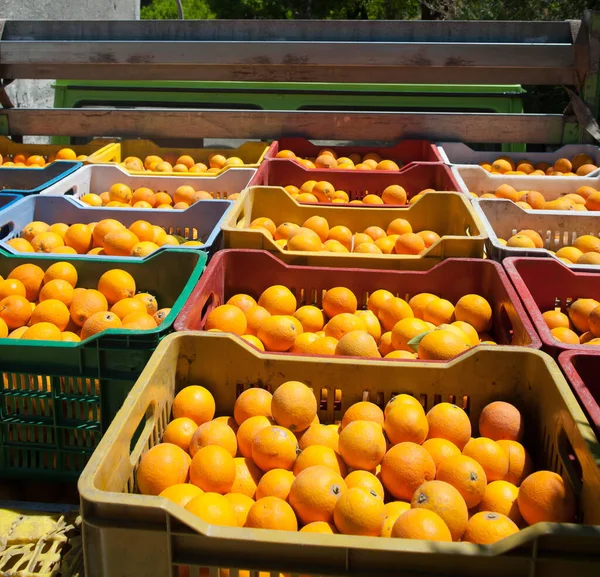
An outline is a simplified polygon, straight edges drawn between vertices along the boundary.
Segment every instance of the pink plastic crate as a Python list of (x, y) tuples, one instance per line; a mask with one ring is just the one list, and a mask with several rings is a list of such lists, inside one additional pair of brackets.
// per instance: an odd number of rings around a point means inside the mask
[(581, 352), (592, 352), (596, 347), (589, 345), (571, 345), (555, 340), (542, 316), (544, 312), (560, 307), (560, 310), (566, 314), (570, 304), (578, 298), (595, 298), (600, 301), (600, 273), (575, 271), (564, 265), (559, 261), (554, 259), (530, 258), (506, 258), (502, 263), (517, 292), (521, 298), (537, 332), (541, 338), (543, 350), (547, 352), (556, 358), (561, 352), (568, 350), (575, 350)]
[[(351, 200), (360, 199), (367, 194), (376, 194), (380, 196), (384, 189), (389, 186), (395, 184), (401, 185), (406, 191), (409, 199), (423, 190), (428, 188), (438, 191), (459, 191), (460, 189), (449, 167), (435, 163), (414, 163), (401, 172), (377, 171), (341, 171), (328, 169), (308, 170), (294, 162), (290, 162), (285, 159), (266, 159), (250, 182), (248, 186), (282, 186), (293, 185), (300, 188), (303, 183), (309, 180), (328, 181), (338, 190), (343, 190), (349, 194)], [(368, 205), (372, 207), (381, 205)]]
[(595, 430), (596, 434), (600, 434), (600, 351), (596, 352), (591, 351), (583, 352), (573, 350), (561, 353), (558, 359), (559, 364), (566, 376), (577, 398), (582, 406)]

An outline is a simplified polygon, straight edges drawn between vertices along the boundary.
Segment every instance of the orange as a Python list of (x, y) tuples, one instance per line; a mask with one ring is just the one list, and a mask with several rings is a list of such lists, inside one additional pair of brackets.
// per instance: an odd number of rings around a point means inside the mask
[(181, 417), (175, 419), (168, 424), (163, 435), (163, 442), (176, 445), (185, 451), (188, 452), (190, 442), (195, 431), (198, 428), (196, 424), (192, 419), (185, 417)]
[(427, 438), (429, 427), (423, 407), (409, 404), (398, 404), (387, 413), (385, 421), (384, 429), (390, 442), (395, 445), (407, 441), (421, 445)]
[(303, 524), (319, 521), (332, 522), (335, 507), (338, 500), (347, 490), (346, 484), (340, 475), (328, 467), (322, 466), (312, 466), (299, 473), (293, 481), (289, 494), (288, 500), (299, 519)]
[[(399, 501), (391, 501), (384, 505), (385, 515), (384, 524), (382, 528), (381, 537), (391, 538), (392, 532), (395, 523), (401, 515), (410, 510), (410, 503)], [(451, 540), (450, 536), (448, 531), (448, 540)]]
[(533, 462), (529, 454), (523, 446), (519, 442), (512, 440), (500, 440), (496, 442), (507, 452), (509, 462), (508, 471), (504, 479), (518, 487), (526, 477), (533, 472)]
[(519, 197), (519, 200), (528, 204), (533, 209), (542, 209), (546, 203), (545, 198), (540, 192), (534, 191), (527, 191)]
[(26, 298), (31, 302), (36, 302), (44, 280), (44, 271), (38, 266), (33, 264), (27, 263), (18, 266), (11, 271), (6, 279), (17, 279), (24, 285), (26, 292)]
[(97, 288), (106, 298), (109, 304), (112, 305), (121, 300), (127, 298), (131, 298), (135, 295), (136, 289), (136, 285), (135, 280), (129, 272), (121, 269), (111, 269), (103, 274), (99, 279)]
[(384, 491), (383, 486), (378, 478), (374, 474), (367, 471), (356, 470), (349, 474), (344, 479), (348, 488), (348, 489), (355, 488), (360, 488), (372, 494), (376, 494), (383, 502), (384, 496)]
[(415, 539), (433, 541), (452, 542), (452, 537), (449, 528), (441, 517), (436, 513), (427, 509), (411, 509), (397, 517), (391, 531), (390, 536), (394, 538)]
[(200, 518), (205, 522), (212, 525), (235, 527), (238, 523), (233, 507), (230, 501), (222, 495), (214, 492), (208, 492), (191, 499), (184, 508)]
[(467, 337), (468, 343), (472, 346), (479, 344), (480, 338), (475, 328), (470, 324), (464, 321), (454, 321), (450, 326), (460, 329)]
[(258, 301), (258, 305), (263, 307), (272, 315), (293, 315), (296, 310), (297, 304), (296, 298), (293, 294), (287, 287), (280, 285), (273, 285), (265, 290), (260, 296)]
[(287, 222), (278, 226), (273, 236), (274, 240), (279, 240), (284, 239), (289, 240), (294, 232), (296, 232), (300, 227), (296, 223)]
[(262, 351), (265, 351), (264, 346), (262, 343), (256, 336), (252, 335), (242, 335), (241, 338), (255, 347)]
[(296, 438), (289, 430), (279, 426), (271, 426), (266, 428), (261, 429), (256, 433), (252, 442), (252, 459), (261, 470), (266, 471), (277, 468), (292, 470), (294, 464), (296, 460), (298, 447)]
[(577, 177), (578, 176), (586, 176), (597, 169), (598, 168), (596, 165), (592, 164), (584, 164), (579, 167), (576, 172)]
[(402, 234), (397, 238), (395, 246), (395, 253), (405, 255), (419, 255), (425, 248), (425, 243), (423, 238), (418, 234), (410, 232)]
[(392, 409), (400, 405), (407, 404), (418, 408), (422, 408), (420, 402), (414, 397), (410, 395), (406, 394), (399, 394), (392, 397), (385, 407), (384, 412), (385, 418)]
[(401, 500), (410, 501), (418, 487), (425, 482), (435, 478), (435, 465), (432, 458), (428, 452), (420, 446), (411, 442), (402, 442), (390, 448), (383, 458), (381, 465), (381, 479), (385, 488), (396, 498)]
[(397, 322), (405, 318), (409, 318), (414, 316), (411, 308), (406, 301), (401, 298), (395, 297), (384, 302), (379, 311), (378, 317), (383, 327), (386, 331), (392, 331)]
[(325, 325), (324, 329), (326, 336), (334, 338), (339, 341), (343, 336), (353, 331), (362, 330), (363, 332), (366, 328), (364, 321), (357, 316), (351, 313), (342, 313), (335, 316)]
[(261, 429), (269, 427), (272, 425), (272, 420), (265, 416), (261, 415), (257, 415), (247, 419), (240, 425), (236, 435), (238, 443), (238, 450), (245, 458), (251, 458), (252, 454), (252, 444), (255, 436)]
[(204, 328), (207, 330), (215, 329), (226, 332), (231, 332), (240, 336), (246, 333), (247, 325), (246, 317), (239, 307), (229, 304), (215, 307), (207, 316)]
[(269, 496), (256, 501), (248, 513), (245, 526), (253, 528), (292, 531), (298, 531), (298, 526), (296, 516), (293, 510), (287, 502), (276, 497)]
[(343, 335), (338, 342), (336, 346), (335, 355), (341, 356), (362, 357), (380, 358), (380, 354), (375, 339), (366, 331), (360, 330), (356, 330)]
[(391, 337), (392, 345), (395, 350), (399, 350), (408, 351), (412, 353), (413, 349), (408, 345), (409, 341), (418, 335), (429, 331), (430, 330), (428, 326), (423, 320), (412, 317), (407, 317), (397, 322), (393, 327)]
[(513, 521), (517, 525), (522, 524), (523, 519), (519, 510), (517, 501), (519, 490), (516, 486), (511, 483), (504, 480), (497, 480), (487, 485), (484, 495), (479, 507), (480, 511), (486, 511), (503, 514)]
[(587, 264), (596, 265), (600, 264), (600, 254), (595, 252), (588, 252), (580, 256), (576, 262), (576, 264)]
[(439, 241), (441, 237), (433, 231), (425, 230), (427, 231), (422, 231), (417, 234), (423, 239), (424, 243), (426, 249), (430, 247), (434, 244)]
[(143, 303), (139, 299), (133, 298), (124, 298), (115, 303), (111, 308), (110, 311), (118, 316), (122, 320), (129, 315), (133, 313), (145, 313), (146, 309)]
[(262, 476), (259, 481), (256, 490), (256, 500), (269, 496), (277, 497), (287, 501), (293, 483), (295, 479), (295, 474), (291, 471), (280, 469), (271, 469)]
[(568, 247), (563, 247), (556, 251), (556, 257), (561, 259), (565, 258), (575, 264), (581, 256), (582, 257), (584, 253), (580, 250), (576, 248), (571, 246), (566, 246)]
[(335, 240), (328, 240), (323, 244), (322, 249), (323, 251), (332, 252), (347, 253), (349, 252), (347, 248), (339, 242)]
[(76, 250), (78, 254), (84, 254), (91, 250), (93, 243), (92, 229), (88, 226), (84, 224), (74, 224), (67, 229), (64, 236), (64, 244)]
[(390, 185), (384, 189), (381, 195), (384, 204), (390, 204), (405, 205), (407, 201), (407, 192), (402, 186), (398, 185)]
[(7, 338), (9, 335), (9, 331), (8, 327), (6, 323), (3, 319), (0, 318), (0, 338)]
[(236, 400), (234, 406), (234, 419), (239, 426), (245, 421), (252, 417), (259, 416), (272, 417), (271, 407), (272, 399), (272, 394), (268, 391), (264, 389), (256, 387), (252, 387), (242, 392)]
[(48, 231), (49, 227), (47, 223), (40, 221), (32, 221), (22, 229), (20, 233), (20, 237), (26, 240), (31, 243), (36, 236), (44, 232)]
[(244, 527), (249, 512), (251, 508), (255, 503), (253, 499), (240, 493), (232, 493), (225, 494), (225, 498), (231, 503), (236, 519), (237, 525), (240, 527)]
[(570, 328), (570, 322), (568, 317), (563, 313), (559, 311), (555, 310), (551, 310), (543, 313), (542, 316), (547, 325), (549, 329), (560, 328), (558, 327), (566, 328)]
[(538, 471), (528, 476), (522, 483), (519, 489), (517, 502), (522, 516), (527, 523), (531, 525), (540, 522), (552, 522), (569, 523), (573, 522), (576, 514), (576, 501), (571, 487), (565, 483), (561, 476), (551, 471)]
[(366, 234), (371, 237), (372, 241), (378, 241), (376, 240), (384, 238), (387, 236), (385, 230), (380, 227), (376, 226), (372, 226), (365, 229), (364, 234)]
[(296, 235), (287, 242), (286, 249), (289, 251), (322, 251), (322, 243), (318, 236), (314, 236), (302, 233)]
[(365, 325), (367, 332), (372, 336), (375, 341), (379, 341), (381, 337), (381, 326), (379, 321), (376, 315), (372, 311), (368, 310), (359, 310), (354, 314), (362, 320)]
[(140, 493), (146, 495), (158, 495), (168, 487), (187, 482), (190, 467), (191, 459), (180, 447), (169, 443), (161, 443), (148, 450), (142, 457), (136, 472), (136, 484)]
[(137, 236), (140, 241), (145, 242), (154, 242), (154, 232), (153, 225), (146, 221), (142, 220), (138, 220), (129, 226), (129, 230)]
[(507, 242), (507, 246), (511, 247), (524, 248), (532, 248), (530, 249), (536, 248), (533, 240), (529, 236), (521, 234), (517, 234), (519, 235), (514, 235), (509, 238)]
[(293, 317), (275, 314), (265, 319), (262, 323), (256, 335), (264, 345), (266, 350), (270, 351), (283, 352), (288, 350), (293, 346), (299, 331), (295, 323), (298, 322)]
[(500, 513), (490, 512), (478, 512), (469, 521), (465, 532), (463, 536), (463, 541), (478, 544), (485, 545), (494, 543), (519, 531), (518, 526), (508, 517)]
[(0, 300), (12, 295), (16, 295), (24, 297), (26, 296), (26, 291), (25, 287), (21, 281), (17, 279), (6, 279), (4, 280), (0, 280)]
[(427, 307), (430, 303), (434, 301), (439, 300), (439, 297), (430, 293), (419, 293), (412, 297), (409, 301), (409, 305), (411, 308), (415, 317), (422, 320), (424, 319), (425, 311)]
[(494, 441), (485, 437), (480, 437), (471, 440), (466, 444), (463, 450), (463, 454), (472, 458), (482, 466), (485, 472), (488, 482), (504, 479), (507, 474), (509, 463), (508, 455), (504, 449)]
[(511, 200), (515, 203), (519, 198), (519, 193), (511, 186), (507, 184), (502, 184), (493, 192), (497, 198), (507, 199)]
[(62, 247), (65, 243), (61, 237), (55, 233), (51, 232), (45, 232), (39, 234), (31, 241), (31, 245), (35, 253), (36, 252), (50, 253), (55, 251), (55, 249)]
[(236, 434), (233, 429), (224, 422), (214, 420), (202, 424), (196, 428), (190, 441), (189, 446), (189, 452), (192, 457), (201, 449), (208, 446), (220, 446), (230, 453), (233, 458), (237, 453), (237, 441)]
[(74, 293), (70, 309), (71, 318), (75, 324), (81, 327), (94, 313), (108, 311), (108, 303), (105, 296), (97, 290), (91, 289), (86, 289), (85, 292)]
[(383, 333), (380, 339), (379, 344), (379, 350), (380, 354), (384, 357), (393, 352), (394, 350), (391, 339), (392, 335), (391, 331)]
[(357, 299), (353, 292), (344, 287), (336, 287), (327, 291), (323, 297), (322, 306), (325, 313), (327, 315), (331, 318), (342, 313), (355, 313), (357, 309)]
[(128, 204), (130, 204), (132, 199), (133, 194), (129, 186), (121, 183), (114, 183), (110, 188), (108, 192), (110, 201), (116, 201)]
[(80, 342), (81, 340), (80, 336), (70, 331), (63, 331), (61, 334), (61, 340), (65, 342)]
[(413, 232), (411, 224), (405, 219), (398, 218), (390, 222), (386, 230), (387, 235), (397, 234), (398, 235), (402, 235), (406, 233), (411, 233)]
[(198, 426), (213, 419), (215, 411), (215, 403), (214, 398), (210, 392), (204, 387), (196, 385), (192, 385), (184, 388), (175, 396), (172, 407), (172, 413), (174, 418), (187, 417), (194, 421)]
[(527, 236), (533, 241), (536, 248), (543, 248), (544, 244), (541, 236), (535, 231), (530, 229), (521, 230), (518, 234)]
[(436, 479), (448, 483), (458, 490), (465, 502), (468, 508), (476, 507), (481, 501), (484, 495), (487, 483), (487, 478), (483, 467), (471, 457), (460, 455), (448, 457), (442, 460), (438, 467), (436, 475)]
[(416, 357), (416, 355), (407, 351), (399, 350), (393, 350), (393, 351), (384, 356), (384, 358), (389, 359), (393, 359), (414, 360)]
[(480, 435), (487, 437), (495, 441), (504, 440), (520, 441), (523, 435), (524, 424), (519, 410), (512, 404), (502, 401), (496, 401), (485, 406), (482, 411), (479, 418), (479, 429)]
[(293, 432), (300, 432), (306, 430), (315, 419), (317, 412), (317, 402), (313, 391), (303, 383), (296, 381), (287, 381), (278, 387), (273, 394), (271, 404), (271, 409), (272, 415), (277, 424), (288, 429)]
[(573, 242), (573, 246), (578, 249), (584, 253), (593, 252), (600, 252), (600, 239), (594, 236), (590, 235), (583, 235), (576, 238)]
[(589, 323), (589, 317), (592, 311), (598, 306), (600, 306), (600, 302), (594, 299), (588, 298), (579, 298), (571, 304), (568, 310), (568, 315), (571, 321), (577, 330), (581, 332), (586, 332), (590, 330)]
[(385, 518), (385, 511), (383, 501), (376, 493), (359, 488), (350, 488), (339, 497), (334, 510), (334, 522), (336, 527), (341, 534), (368, 536), (379, 536), (381, 532)]
[(265, 308), (257, 305), (250, 308), (244, 312), (246, 318), (247, 324), (246, 333), (249, 334), (256, 335), (264, 319), (268, 318), (270, 314)]
[(154, 193), (151, 189), (144, 187), (140, 187), (133, 192), (132, 197), (132, 204), (134, 204), (141, 201), (146, 202), (152, 207), (156, 206), (156, 197)]
[(27, 324), (31, 316), (32, 312), (31, 306), (29, 302), (25, 297), (18, 295), (9, 295), (0, 301), (0, 319), (2, 319), (10, 330), (17, 329)]
[(569, 329), (562, 327), (558, 327), (550, 330), (552, 337), (561, 342), (569, 344), (579, 344), (579, 338), (575, 332)]
[(194, 485), (189, 483), (179, 483), (171, 486), (163, 490), (159, 495), (159, 497), (163, 497), (184, 508), (193, 498), (203, 494), (202, 490)]
[(319, 423), (314, 423), (298, 437), (299, 447), (302, 451), (303, 450), (310, 446), (319, 445), (329, 447), (337, 452), (338, 448), (339, 433), (330, 426)]
[(7, 241), (7, 243), (10, 246), (17, 252), (29, 252), (31, 253), (35, 252), (33, 248), (29, 242), (23, 238), (13, 238)]
[(316, 168), (337, 168), (337, 160), (330, 154), (323, 154), (316, 158), (315, 163)]
[(336, 534), (338, 533), (337, 529), (333, 525), (329, 523), (323, 522), (312, 522), (302, 527), (298, 532), (311, 533)]
[(192, 459), (190, 467), (190, 482), (198, 486), (204, 491), (224, 494), (230, 491), (235, 479), (235, 464), (232, 456), (227, 450), (220, 446), (210, 445), (201, 448), (197, 451)]
[(104, 236), (103, 243), (102, 245), (106, 254), (110, 256), (130, 256), (132, 250), (140, 241), (136, 235), (127, 229), (123, 229), (110, 232)]
[(69, 322), (70, 318), (69, 310), (64, 303), (56, 299), (49, 299), (41, 302), (36, 306), (32, 313), (30, 320), (31, 325), (42, 322), (48, 322), (54, 324), (61, 331), (65, 330)]
[(68, 282), (60, 279), (55, 279), (43, 285), (39, 295), (39, 301), (42, 302), (51, 299), (55, 299), (64, 303), (67, 307), (70, 306), (74, 295), (74, 289)]
[(428, 438), (440, 438), (448, 440), (452, 442), (462, 451), (462, 450), (471, 437), (471, 424), (469, 418), (463, 409), (453, 404), (443, 402), (436, 405), (429, 410), (427, 414), (427, 418), (429, 425), (429, 431)]
[(324, 466), (329, 468), (344, 477), (346, 476), (347, 472), (346, 466), (337, 453), (329, 447), (318, 445), (312, 445), (301, 451), (298, 456), (294, 465), (293, 472), (296, 476), (301, 472), (306, 469), (313, 466)]
[[(334, 194), (335, 190), (332, 184), (326, 181), (320, 181), (315, 184), (312, 189), (311, 193), (316, 196), (319, 202), (330, 202), (330, 197)], [(312, 217), (310, 218), (317, 219), (321, 226), (325, 219), (319, 220), (323, 217)], [(328, 227), (327, 221), (325, 221), (326, 228), (325, 233), (325, 238), (327, 237)]]
[(417, 351), (418, 353), (418, 358), (425, 360), (447, 360), (465, 351), (469, 348), (465, 341), (465, 339), (449, 330), (434, 330), (425, 335), (419, 343)]
[(297, 336), (293, 346), (289, 351), (293, 353), (306, 354), (309, 352), (309, 346), (320, 338), (315, 333), (309, 332), (304, 332)]
[(235, 479), (231, 489), (231, 493), (237, 493), (245, 495), (253, 499), (255, 498), (258, 484), (261, 479), (262, 473), (259, 468), (255, 465), (251, 459), (243, 457), (235, 457), (234, 461), (236, 473), (235, 474)]
[(411, 500), (411, 505), (413, 509), (425, 509), (433, 512), (439, 515), (446, 524), (454, 541), (458, 541), (462, 536), (466, 528), (468, 520), (468, 512), (467, 507), (463, 498), (458, 490), (450, 484), (443, 481), (436, 480), (423, 483), (415, 492)]
[(383, 412), (376, 404), (365, 401), (361, 401), (349, 407), (344, 414), (341, 423), (341, 431), (349, 424), (354, 421), (370, 421), (383, 426), (384, 422), (384, 416)]
[(300, 308), (292, 315), (301, 322), (304, 332), (317, 332), (323, 329), (324, 323), (324, 319), (322, 311), (316, 307), (311, 305), (307, 305)]
[(319, 338), (310, 344), (306, 349), (306, 354), (317, 355), (324, 355), (331, 356), (335, 355), (336, 347), (337, 349), (338, 340), (332, 337), (327, 336)]
[(438, 298), (430, 301), (424, 309), (423, 320), (427, 322), (430, 322), (437, 326), (441, 324), (451, 324), (455, 319), (455, 308), (449, 300)]
[(114, 219), (105, 219), (98, 222), (98, 223), (94, 228), (92, 233), (94, 245), (97, 247), (103, 247), (104, 239), (109, 233), (125, 229), (124, 225), (123, 225), (118, 221)]
[(491, 329), (492, 321), (492, 310), (488, 301), (484, 298), (475, 294), (470, 294), (462, 297), (456, 304), (454, 311), (455, 317), (457, 321), (464, 321), (474, 327), (477, 332), (487, 332)]
[(383, 205), (384, 203), (382, 199), (378, 196), (374, 194), (368, 194), (362, 198), (362, 202), (365, 204), (370, 205)]
[(336, 240), (339, 242), (349, 250), (351, 248), (353, 236), (352, 232), (346, 227), (341, 225), (337, 225), (329, 229), (328, 240)]
[(122, 321), (122, 328), (130, 330), (150, 330), (156, 328), (157, 324), (153, 317), (145, 312), (134, 312), (125, 316)]
[(493, 172), (503, 173), (514, 170), (515, 167), (513, 162), (508, 159), (499, 158), (493, 162), (491, 167)]
[(346, 464), (354, 469), (372, 470), (380, 464), (386, 452), (386, 444), (382, 429), (379, 424), (369, 421), (358, 420), (350, 422), (339, 434), (338, 446), (340, 454)]
[(26, 340), (44, 340), (61, 341), (61, 331), (54, 324), (47, 322), (39, 322), (29, 328), (22, 334), (21, 339)]
[(421, 445), (429, 452), (433, 459), (437, 470), (443, 460), (461, 455), (461, 452), (455, 444), (445, 439), (437, 438), (429, 438)]

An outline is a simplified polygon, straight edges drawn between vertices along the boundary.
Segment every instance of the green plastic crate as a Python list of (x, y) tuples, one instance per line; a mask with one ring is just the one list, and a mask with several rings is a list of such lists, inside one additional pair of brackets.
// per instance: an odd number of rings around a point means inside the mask
[[(162, 338), (172, 330), (173, 322), (194, 288), (205, 267), (207, 258), (204, 252), (179, 250), (160, 253), (142, 262), (129, 262), (125, 260), (71, 259), (79, 274), (78, 286), (95, 288), (102, 273), (113, 268), (121, 268), (131, 273), (136, 280), (138, 291), (155, 295), (161, 308), (171, 307), (171, 312), (159, 327), (148, 331), (111, 329), (78, 343), (0, 339), (0, 374), (2, 381), (0, 392), (0, 478), (45, 479), (63, 481), (76, 479)], [(46, 269), (53, 263), (70, 259), (35, 255), (19, 256), (9, 255), (0, 251), (0, 273), (4, 278), (15, 266), (30, 262)]]

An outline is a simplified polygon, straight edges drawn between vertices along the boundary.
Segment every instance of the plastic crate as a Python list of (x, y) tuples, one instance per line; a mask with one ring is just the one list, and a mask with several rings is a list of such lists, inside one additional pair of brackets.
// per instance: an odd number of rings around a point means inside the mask
[[(426, 194), (414, 204), (406, 208), (362, 207), (322, 204), (300, 205), (280, 187), (252, 187), (242, 192), (222, 225), (225, 248), (238, 248), (264, 249), (277, 254), (278, 258), (289, 264), (312, 266), (375, 268), (426, 270), (447, 257), (482, 258), (485, 239), (483, 228), (468, 199), (461, 193), (451, 192)], [(346, 253), (305, 252), (284, 250), (260, 231), (246, 229), (256, 217), (269, 217), (277, 224), (289, 221), (301, 224), (308, 218), (315, 215), (326, 217), (330, 226), (343, 225), (355, 232), (361, 232), (370, 226), (379, 226), (385, 229), (393, 219), (402, 218), (409, 220), (415, 230), (435, 230), (442, 238), (421, 255), (390, 255)]]
[(595, 431), (596, 435), (600, 435), (600, 380), (598, 376), (600, 372), (600, 352), (589, 351), (583, 352), (572, 350), (561, 353), (558, 358), (558, 362), (578, 399)]
[(596, 349), (593, 345), (572, 345), (560, 342), (553, 338), (547, 325), (542, 316), (543, 312), (557, 308), (566, 314), (569, 305), (578, 298), (600, 298), (600, 269), (596, 272), (570, 270), (559, 261), (554, 259), (516, 258), (511, 258), (503, 261), (503, 265), (524, 305), (542, 342), (542, 349), (555, 357), (561, 352), (567, 350), (588, 351)]
[(19, 200), (23, 198), (22, 195), (17, 194), (5, 193), (0, 193), (0, 213), (12, 205)]
[(0, 169), (0, 190), (4, 193), (14, 193), (23, 195), (34, 194), (47, 194), (47, 189), (58, 183), (67, 176), (72, 175), (82, 166), (82, 162), (62, 161), (56, 161), (42, 168), (30, 169), (9, 167)]
[[(13, 254), (22, 254), (11, 247), (7, 241), (20, 235), (21, 230), (32, 221), (42, 221), (52, 224), (59, 222), (69, 224), (98, 222), (104, 219), (115, 218), (128, 227), (138, 220), (145, 220), (166, 230), (168, 234), (178, 235), (188, 240), (201, 240), (205, 244), (200, 247), (174, 247), (165, 245), (153, 253), (183, 249), (204, 251), (211, 255), (219, 249), (222, 239), (220, 224), (233, 204), (231, 201), (221, 200), (198, 201), (184, 211), (113, 208), (94, 208), (84, 205), (69, 196), (37, 195), (23, 198), (22, 201), (0, 211), (0, 247)], [(85, 255), (68, 255), (72, 258), (93, 258), (112, 259), (116, 257)], [(141, 260), (135, 256), (128, 259), (133, 262)]]
[[(120, 164), (129, 156), (139, 157), (143, 161), (148, 155), (157, 155), (164, 159), (164, 155), (173, 155), (178, 157), (182, 155), (190, 155), (197, 163), (202, 162), (208, 166), (209, 156), (216, 154), (222, 154), (227, 157), (236, 156), (243, 160), (245, 168), (255, 168), (259, 166), (271, 145), (265, 142), (246, 142), (237, 148), (231, 149), (190, 148), (182, 147), (162, 147), (150, 140), (133, 139), (116, 142), (111, 149), (99, 151), (89, 157), (89, 163)], [(130, 174), (158, 176), (165, 173), (145, 171), (126, 171)], [(196, 174), (207, 178), (213, 178), (228, 171), (228, 167), (215, 174), (206, 175)], [(192, 172), (190, 178), (196, 178)]]
[(566, 158), (570, 160), (577, 154), (583, 153), (588, 155), (594, 159), (594, 164), (600, 167), (600, 147), (594, 145), (576, 144), (570, 144), (563, 146), (552, 152), (528, 152), (510, 153), (494, 151), (476, 151), (469, 146), (463, 143), (455, 143), (446, 142), (437, 144), (438, 152), (443, 162), (453, 165), (474, 165), (484, 162), (491, 163), (501, 156), (508, 156), (516, 162), (526, 159), (536, 164), (542, 162), (546, 162), (553, 165), (559, 158)]
[[(473, 199), (473, 207), (485, 231), (487, 256), (499, 262), (508, 257), (549, 257), (560, 263), (549, 250), (555, 252), (564, 246), (570, 246), (578, 236), (590, 234), (600, 237), (600, 220), (598, 215), (592, 212), (552, 211), (537, 210), (533, 211), (525, 211), (508, 199)], [(532, 229), (540, 234), (544, 242), (544, 248), (536, 249), (509, 247), (501, 244), (497, 238), (507, 240), (521, 230)], [(575, 265), (564, 265), (573, 270), (589, 271), (600, 270), (594, 265)]]
[(327, 181), (331, 183), (336, 190), (344, 190), (350, 196), (350, 200), (361, 199), (367, 194), (376, 194), (380, 196), (385, 188), (394, 184), (401, 185), (406, 191), (409, 199), (425, 189), (433, 189), (437, 191), (459, 191), (460, 189), (449, 168), (445, 165), (432, 163), (414, 163), (407, 167), (402, 172), (376, 171), (353, 171), (322, 169), (318, 170), (312, 169), (308, 172), (299, 164), (282, 159), (267, 159), (258, 170), (249, 185), (274, 186), (284, 187), (288, 185), (293, 185), (299, 188), (308, 180)]
[[(581, 186), (590, 186), (596, 189), (600, 189), (600, 176), (573, 177), (565, 176), (533, 176), (492, 174), (479, 166), (453, 166), (451, 170), (458, 185), (458, 189), (467, 194), (471, 192), (480, 193), (492, 192), (503, 184), (508, 184), (514, 187), (517, 191), (528, 190), (534, 190), (542, 193), (547, 201), (554, 200), (571, 193), (575, 193)], [(571, 211), (556, 211), (547, 212), (562, 214), (567, 214)], [(483, 199), (487, 201), (496, 199)]]
[[(278, 139), (266, 154), (266, 158), (275, 158), (278, 152), (282, 150), (292, 150), (299, 158), (316, 158), (320, 150), (327, 148), (332, 150), (340, 157), (348, 157), (351, 153), (363, 155), (370, 153), (376, 153), (384, 160), (392, 160), (401, 163), (401, 172), (416, 162), (445, 162), (437, 146), (429, 141), (421, 140), (405, 140), (391, 146), (370, 147), (370, 146), (346, 144), (342, 146), (331, 146), (315, 144), (307, 139), (296, 137)], [(281, 159), (311, 173), (316, 169), (306, 169), (294, 160)], [(348, 173), (344, 170), (331, 170), (333, 172)]]
[[(107, 139), (94, 139), (87, 144), (77, 145), (36, 144), (28, 143), (26, 144), (18, 143), (7, 137), (0, 136), (0, 154), (7, 160), (6, 155), (13, 157), (17, 154), (23, 153), (27, 155), (38, 155), (43, 156), (47, 161), (49, 157), (54, 156), (62, 149), (69, 148), (75, 152), (78, 156), (82, 155), (89, 156), (97, 154), (114, 160), (114, 156), (110, 156), (111, 150), (114, 146), (114, 141)], [(82, 162), (88, 162), (87, 160)]]
[(100, 276), (109, 269), (121, 268), (131, 273), (136, 280), (138, 291), (149, 292), (156, 296), (160, 307), (171, 307), (171, 312), (157, 329), (142, 331), (110, 329), (79, 343), (0, 339), (0, 375), (3, 385), (0, 391), (0, 478), (45, 478), (51, 480), (74, 480), (78, 475), (161, 339), (172, 330), (173, 323), (205, 267), (206, 253), (180, 250), (171, 253), (164, 252), (137, 262), (91, 259), (74, 259), (33, 255), (22, 257), (0, 254), (0, 274), (4, 277), (15, 267), (26, 262), (36, 264), (44, 269), (56, 262), (66, 260), (72, 262), (78, 271), (80, 286), (95, 287)]
[[(600, 543), (600, 475), (597, 439), (555, 362), (539, 351), (509, 347), (482, 347), (450, 362), (441, 364), (302, 358), (262, 355), (228, 335), (175, 333), (161, 343), (79, 480), (87, 577), (138, 577), (185, 574), (202, 575), (226, 576), (212, 568), (240, 569), (274, 574), (355, 576), (372, 575), (446, 575), (506, 577), (597, 575)], [(237, 394), (251, 385), (273, 390), (291, 378), (309, 384), (319, 400), (319, 419), (325, 423), (339, 421), (344, 411), (355, 402), (368, 399), (383, 407), (395, 393), (407, 392), (422, 400), (426, 410), (442, 400), (460, 403), (475, 422), (486, 403), (501, 399), (518, 405), (528, 424), (525, 442), (540, 467), (551, 468), (571, 482), (580, 500), (580, 518), (586, 525), (540, 523), (495, 544), (486, 546), (340, 535), (321, 535), (211, 526), (164, 498), (135, 494), (135, 470), (143, 454), (162, 439), (175, 393), (185, 385), (202, 384), (214, 393), (218, 415), (231, 414)], [(136, 443), (132, 443), (137, 425), (144, 428)]]
[(206, 316), (214, 307), (225, 304), (230, 297), (238, 293), (247, 293), (257, 299), (264, 290), (276, 282), (290, 288), (298, 300), (298, 306), (313, 304), (320, 308), (324, 291), (337, 286), (348, 287), (357, 297), (361, 308), (365, 308), (369, 294), (379, 289), (388, 289), (406, 300), (420, 292), (430, 292), (455, 302), (464, 295), (474, 293), (484, 296), (491, 303), (493, 314), (493, 335), (499, 344), (509, 344), (541, 348), (541, 343), (507, 276), (498, 263), (476, 259), (448, 259), (426, 272), (390, 271), (380, 271), (288, 266), (266, 251), (236, 250), (225, 250), (218, 253), (207, 268), (175, 322), (175, 331), (203, 329)]
[[(127, 185), (133, 190), (142, 187), (148, 187), (155, 191), (165, 191), (172, 195), (179, 186), (190, 185), (196, 190), (202, 190), (215, 193), (216, 198), (225, 199), (229, 194), (241, 192), (248, 184), (257, 171), (252, 168), (232, 168), (216, 176), (208, 177), (139, 175), (131, 175), (120, 166), (110, 165), (91, 164), (84, 167), (44, 191), (48, 195), (71, 195), (75, 198), (79, 198), (84, 195), (90, 193), (100, 194), (108, 190), (114, 183), (122, 183)], [(141, 209), (146, 214), (157, 209)]]

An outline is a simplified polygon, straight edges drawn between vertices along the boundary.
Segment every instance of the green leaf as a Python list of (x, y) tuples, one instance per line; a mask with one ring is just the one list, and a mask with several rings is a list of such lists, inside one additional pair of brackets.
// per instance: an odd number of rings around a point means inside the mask
[(424, 337), (431, 332), (433, 332), (434, 331), (430, 330), (419, 334), (414, 337), (407, 343), (414, 351), (415, 352), (417, 352), (419, 344)]
[(172, 236), (180, 243), (178, 244), (182, 244), (188, 240), (183, 237), (178, 235), (170, 235)]

